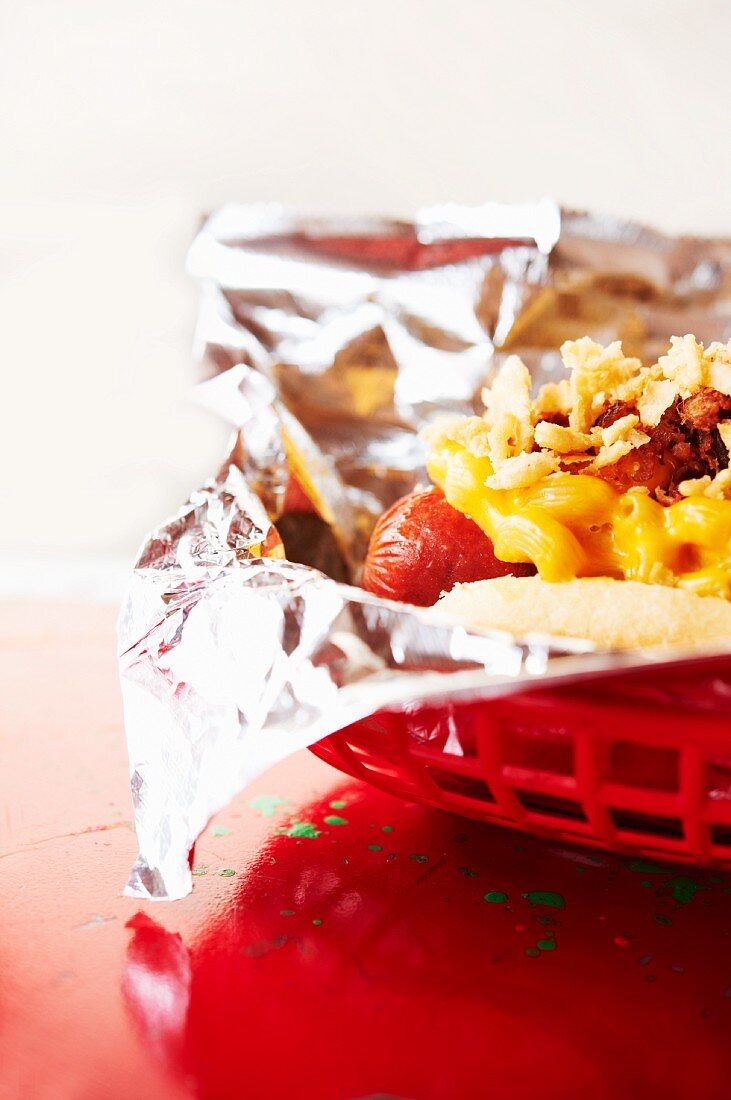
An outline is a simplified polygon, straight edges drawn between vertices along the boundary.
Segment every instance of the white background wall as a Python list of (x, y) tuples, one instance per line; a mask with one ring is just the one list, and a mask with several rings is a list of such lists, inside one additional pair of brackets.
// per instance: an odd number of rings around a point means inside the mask
[(662, 228), (731, 233), (731, 141), (728, 61), (731, 15), (729, 0), (631, 0), (531, 3), (526, 0), (369, 0), (368, 4), (336, 0), (124, 0), (0, 0), (0, 345), (5, 389), (0, 430), (3, 495), (1, 539), (7, 562), (34, 555), (60, 560), (130, 556), (146, 529), (170, 512), (215, 467), (227, 431), (183, 400), (196, 374), (190, 352), (197, 294), (183, 274), (184, 255), (200, 211), (226, 200), (278, 199), (308, 212), (380, 211), (405, 214), (419, 205), (446, 200), (527, 199), (550, 195), (565, 202), (645, 218)]

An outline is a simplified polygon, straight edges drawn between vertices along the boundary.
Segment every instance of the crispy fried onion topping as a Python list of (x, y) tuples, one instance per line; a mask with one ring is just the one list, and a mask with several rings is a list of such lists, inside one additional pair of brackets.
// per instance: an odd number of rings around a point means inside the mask
[(511, 356), (483, 395), (484, 417), (455, 418), (447, 424), (449, 436), (477, 457), (488, 458), (492, 469), (486, 484), (491, 488), (523, 488), (556, 471), (589, 473), (607, 479), (622, 491), (640, 486), (663, 504), (688, 496), (731, 497), (731, 475), (728, 471), (731, 448), (731, 344), (712, 343), (707, 349), (691, 335), (672, 338), (669, 349), (656, 363), (645, 367), (638, 359), (625, 357), (619, 341), (603, 347), (587, 337), (564, 343), (560, 351), (567, 375), (542, 387), (532, 400), (530, 374), (518, 356)]

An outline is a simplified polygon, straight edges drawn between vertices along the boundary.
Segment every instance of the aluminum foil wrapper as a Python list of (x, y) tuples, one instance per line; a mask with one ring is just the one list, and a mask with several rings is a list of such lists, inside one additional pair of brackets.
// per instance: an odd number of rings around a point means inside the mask
[[(203, 288), (197, 343), (211, 378), (196, 389), (197, 400), (231, 421), (235, 435), (222, 469), (174, 517), (149, 536), (140, 553), (120, 617), (120, 662), (139, 855), (125, 892), (141, 898), (179, 898), (191, 890), (189, 852), (211, 816), (256, 776), (283, 757), (383, 708), (407, 708), (464, 697), (489, 698), (547, 683), (608, 674), (654, 660), (652, 654), (605, 654), (582, 642), (469, 631), (443, 623), (435, 613), (377, 599), (356, 587), (368, 537), (382, 508), (426, 478), (417, 431), (438, 412), (477, 410), (480, 392), (506, 354), (519, 352), (540, 384), (557, 371), (562, 340), (589, 333), (604, 342), (620, 337), (634, 354), (653, 359), (671, 334), (692, 331), (705, 340), (731, 337), (731, 245), (723, 240), (671, 239), (640, 227), (563, 212), (548, 200), (533, 206), (464, 208), (451, 205), (422, 211), (413, 222), (300, 220), (273, 206), (227, 207), (207, 220), (191, 248), (188, 267)], [(291, 484), (304, 487), (318, 515), (291, 507)]]

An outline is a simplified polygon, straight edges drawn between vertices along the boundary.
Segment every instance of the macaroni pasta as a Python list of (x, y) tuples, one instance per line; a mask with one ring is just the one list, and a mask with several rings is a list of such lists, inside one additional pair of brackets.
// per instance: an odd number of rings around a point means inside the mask
[(703, 595), (731, 596), (731, 501), (692, 495), (667, 506), (656, 502), (645, 489), (637, 488), (622, 493), (596, 476), (559, 471), (543, 477), (526, 487), (493, 489), (484, 484), (493, 472), (489, 457), (475, 455), (448, 435), (431, 429), (428, 473), (450, 504), (473, 519), (492, 540), (496, 556), (506, 562), (533, 562), (543, 580), (562, 581), (576, 577), (601, 576), (675, 585)]

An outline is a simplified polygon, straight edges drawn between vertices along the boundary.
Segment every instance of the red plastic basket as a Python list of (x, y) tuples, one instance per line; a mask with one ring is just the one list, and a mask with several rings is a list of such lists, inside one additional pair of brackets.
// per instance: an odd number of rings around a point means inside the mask
[(644, 856), (731, 868), (731, 661), (731, 657), (651, 670), (645, 669), (560, 689), (538, 689), (515, 696), (397, 712), (381, 712), (336, 732), (312, 750), (339, 769), (394, 794), (480, 820), (496, 822), (542, 836)]

